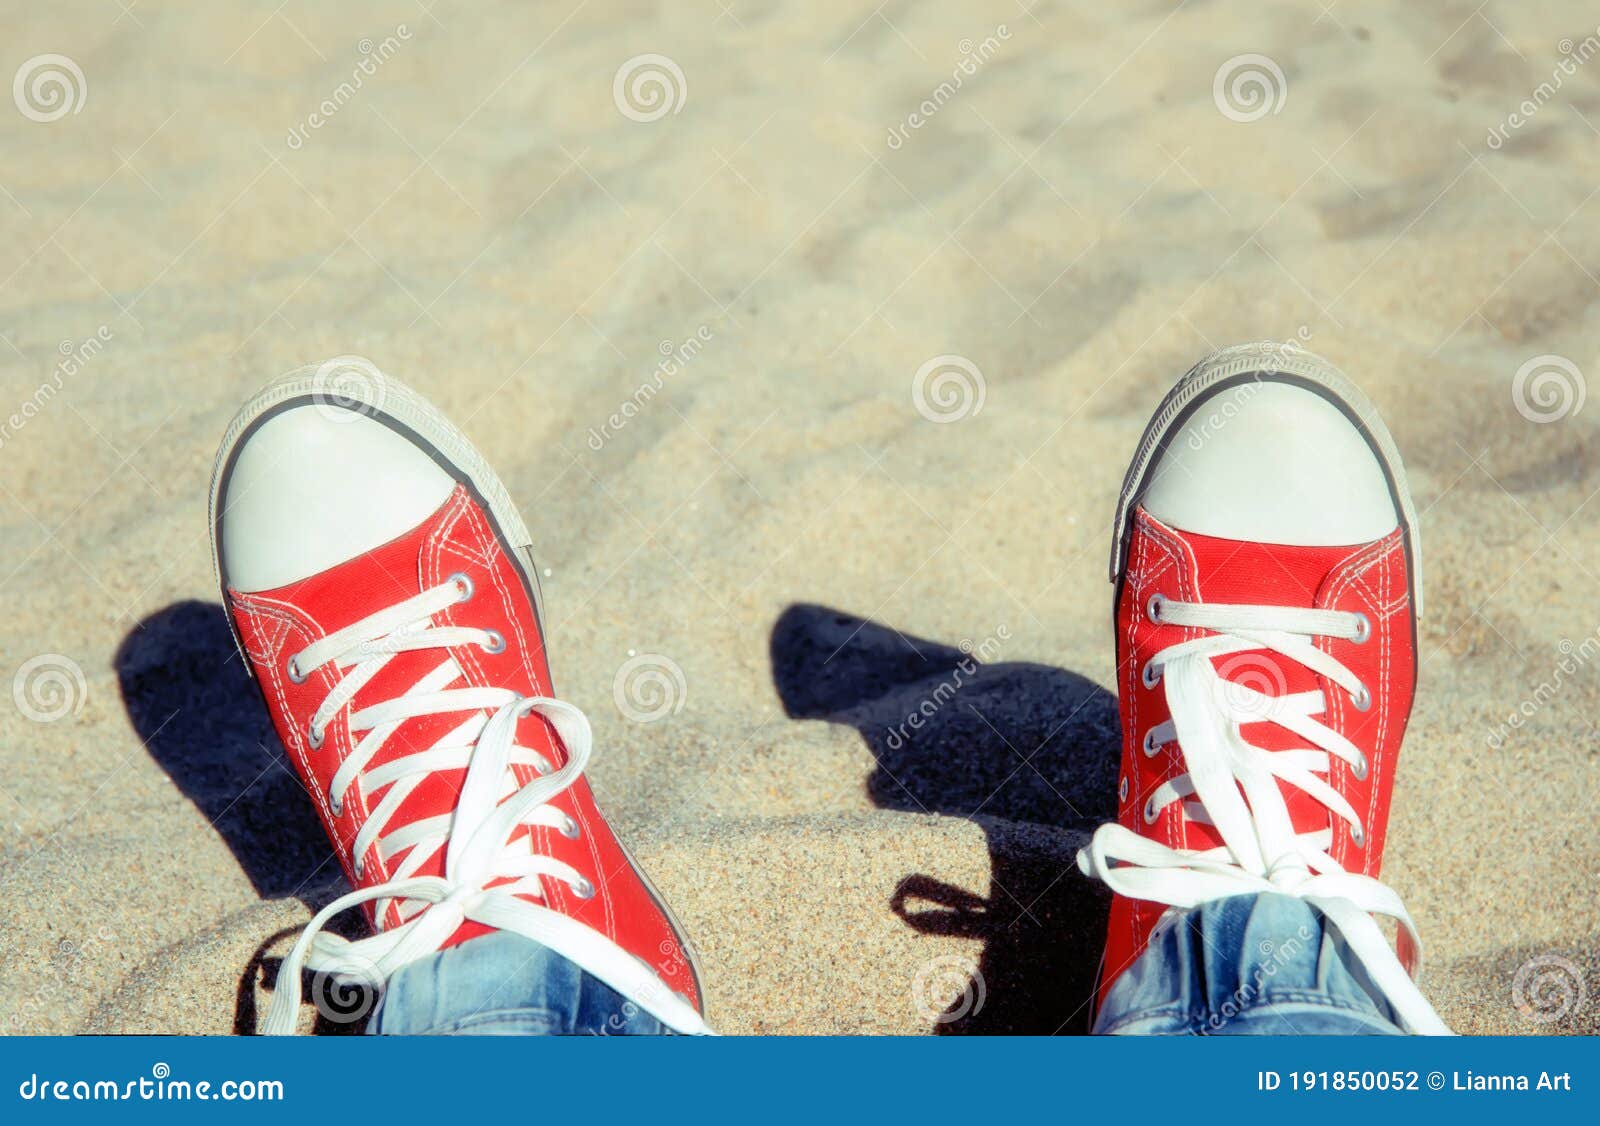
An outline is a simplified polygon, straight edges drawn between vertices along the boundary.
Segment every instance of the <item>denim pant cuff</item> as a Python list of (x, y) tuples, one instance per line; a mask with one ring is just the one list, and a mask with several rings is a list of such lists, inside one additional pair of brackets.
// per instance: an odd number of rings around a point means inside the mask
[(1114, 982), (1095, 1021), (1097, 1033), (1129, 1035), (1400, 1034), (1395, 1015), (1340, 938), (1312, 905), (1292, 896), (1270, 893), (1215, 900), (1163, 921), (1139, 959)]
[(494, 931), (402, 967), (386, 984), (382, 998), (368, 1026), (368, 1033), (383, 1035), (655, 1035), (667, 1031), (653, 1017), (569, 960), (520, 935)]

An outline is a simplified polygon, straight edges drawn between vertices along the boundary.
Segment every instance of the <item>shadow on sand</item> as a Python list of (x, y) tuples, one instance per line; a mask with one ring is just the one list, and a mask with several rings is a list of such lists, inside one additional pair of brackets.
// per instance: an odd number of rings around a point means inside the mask
[[(868, 787), (875, 802), (884, 809), (965, 817), (982, 827), (988, 838), (993, 868), (987, 898), (922, 873), (907, 874), (893, 893), (890, 908), (917, 932), (982, 939), (980, 979), (934, 1026), (941, 1033), (1049, 1033), (1085, 1031), (1104, 932), (1107, 895), (1072, 869), (1072, 845), (1113, 813), (1119, 737), (1115, 698), (1092, 681), (1063, 669), (1027, 663), (980, 664), (959, 647), (908, 637), (888, 627), (822, 606), (794, 605), (773, 626), (771, 653), (775, 683), (790, 717), (847, 724), (859, 731), (878, 763)], [(262, 899), (298, 896), (314, 910), (343, 887), (325, 837), (239, 658), (220, 605), (187, 600), (146, 618), (125, 639), (114, 662), (126, 710), (150, 753), (225, 840)], [(262, 944), (241, 978), (236, 1007), (236, 1032), (256, 1028), (254, 982), (259, 972), (270, 987), (279, 959), (265, 955), (282, 934)], [(319, 1032), (358, 1032), (362, 1022), (321, 1018)], [(914, 712), (924, 717), (914, 729), (906, 721)]]
[(967, 817), (988, 836), (993, 871), (987, 899), (923, 873), (906, 875), (894, 893), (890, 908), (918, 932), (983, 939), (978, 978), (934, 1027), (941, 1033), (1049, 1033), (1086, 1031), (1104, 933), (1108, 895), (1072, 867), (1072, 848), (1097, 825), (1114, 817), (1120, 734), (1115, 697), (1088, 679), (1063, 669), (1028, 663), (982, 664), (959, 647), (916, 639), (874, 622), (822, 606), (801, 604), (784, 611), (771, 632), (771, 655), (775, 684), (789, 716), (850, 725), (859, 731), (878, 763), (868, 785), (874, 802), (886, 809)]
[[(244, 670), (221, 605), (187, 600), (167, 607), (141, 621), (123, 640), (114, 663), (125, 708), (135, 728), (154, 759), (221, 836), (263, 900), (297, 896), (313, 911), (344, 889), (342, 877), (309, 798), (284, 754), (258, 690)], [(241, 976), (235, 1012), (235, 1032), (250, 1033), (256, 1028), (254, 985), (259, 973), (270, 988), (280, 960), (265, 954), (282, 934), (261, 945)], [(360, 1022), (332, 1019), (321, 1004), (318, 1032), (357, 1031)]]

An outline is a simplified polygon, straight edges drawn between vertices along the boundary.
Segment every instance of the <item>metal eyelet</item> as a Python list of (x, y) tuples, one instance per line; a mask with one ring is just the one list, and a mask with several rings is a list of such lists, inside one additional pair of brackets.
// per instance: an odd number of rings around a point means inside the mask
[(291, 657), (286, 664), (286, 673), (291, 682), (298, 684), (303, 684), (309, 678), (309, 673), (300, 673), (298, 663), (296, 657)]
[(474, 594), (474, 585), (469, 577), (465, 573), (457, 572), (449, 575), (446, 581), (458, 587), (458, 603), (464, 603), (470, 601)]
[(1352, 768), (1353, 775), (1356, 780), (1363, 781), (1367, 778), (1369, 770), (1369, 763), (1367, 758), (1364, 754), (1360, 754), (1356, 763)]
[(308, 725), (307, 732), (308, 745), (314, 750), (320, 749), (324, 745), (326, 734), (325, 732), (319, 734), (314, 727)]
[(1355, 847), (1364, 849), (1367, 842), (1367, 836), (1363, 827), (1359, 824), (1353, 826), (1350, 832), (1351, 841)]
[(1155, 806), (1154, 798), (1153, 797), (1144, 804), (1143, 817), (1145, 824), (1152, 824), (1157, 820), (1159, 813)]
[[(337, 795), (331, 795), (329, 801), (331, 812), (336, 816), (341, 816), (343, 811), (343, 799)], [(360, 862), (358, 858), (355, 862), (356, 866), (355, 874), (359, 877), (360, 873)]]
[(587, 900), (593, 898), (596, 893), (596, 889), (593, 883), (587, 879), (580, 877), (579, 882), (572, 886), (573, 893), (581, 900)]
[(1129, 785), (1127, 777), (1123, 776), (1119, 783), (1119, 801), (1126, 801), (1129, 791)]
[(559, 830), (563, 836), (570, 840), (575, 840), (579, 839), (581, 832), (580, 827), (574, 818), (568, 816), (566, 820), (566, 824)]
[(1357, 623), (1356, 633), (1352, 639), (1357, 644), (1364, 644), (1371, 637), (1371, 621), (1365, 613), (1356, 613)]
[(1149, 621), (1158, 625), (1161, 621), (1161, 611), (1167, 601), (1166, 597), (1159, 592), (1151, 596), (1147, 602), (1146, 614)]
[(1352, 702), (1356, 709), (1363, 712), (1369, 710), (1372, 705), (1372, 697), (1370, 691), (1365, 685), (1361, 685), (1358, 692), (1352, 695)]
[(1145, 665), (1141, 671), (1141, 683), (1148, 689), (1154, 689), (1161, 681), (1161, 671), (1152, 662)]
[(1153, 728), (1146, 733), (1141, 746), (1146, 757), (1153, 757), (1159, 752), (1161, 744), (1155, 740), (1155, 729)]
[(503, 652), (506, 648), (506, 642), (504, 636), (498, 631), (491, 630), (486, 631), (490, 639), (480, 645), (484, 652), (491, 655)]

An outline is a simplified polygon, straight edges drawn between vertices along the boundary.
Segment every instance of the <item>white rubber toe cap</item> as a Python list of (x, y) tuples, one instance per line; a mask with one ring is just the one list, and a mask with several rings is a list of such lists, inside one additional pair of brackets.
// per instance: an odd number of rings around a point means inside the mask
[(1327, 546), (1366, 543), (1392, 532), (1401, 522), (1381, 462), (1352, 421), (1332, 401), (1310, 390), (1281, 382), (1261, 382), (1220, 390), (1205, 400), (1171, 436), (1156, 459), (1141, 503), (1157, 519), (1180, 530), (1235, 540), (1294, 545)]
[(426, 452), (394, 429), (359, 412), (313, 403), (274, 414), (244, 436), (220, 499), (220, 550), (228, 585), (243, 592), (259, 592), (302, 580), (380, 546), (410, 531), (439, 509), (457, 484)]

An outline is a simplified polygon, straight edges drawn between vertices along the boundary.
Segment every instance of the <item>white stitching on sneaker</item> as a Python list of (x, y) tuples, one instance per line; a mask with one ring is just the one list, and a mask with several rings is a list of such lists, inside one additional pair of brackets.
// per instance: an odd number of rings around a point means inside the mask
[[(561, 880), (582, 900), (595, 895), (595, 883), (568, 864), (535, 852), (517, 829), (541, 826), (565, 832), (574, 821), (549, 803), (579, 779), (592, 753), (592, 730), (581, 710), (550, 697), (524, 698), (507, 688), (447, 686), (463, 679), (460, 667), (451, 656), (399, 697), (348, 712), (348, 730), (365, 733), (336, 771), (331, 790), (335, 803), (353, 783), (367, 793), (389, 788), (359, 831), (352, 846), (358, 873), (366, 849), (375, 845), (385, 860), (407, 853), (388, 881), (341, 896), (314, 917), (285, 959), (263, 1032), (282, 1035), (294, 1031), (300, 974), (303, 967), (376, 985), (410, 962), (434, 953), (467, 919), (522, 935), (573, 961), (679, 1032), (709, 1033), (701, 1016), (647, 965), (606, 936), (568, 916), (520, 897), (545, 898), (541, 877)], [(313, 643), (293, 656), (294, 666), (308, 673), (331, 662), (343, 675), (311, 718), (310, 731), (318, 740), (359, 691), (399, 653), (485, 643), (489, 631), (460, 626), (435, 626), (432, 615), (465, 600), (458, 575), (446, 582)], [(453, 813), (385, 831), (398, 807), (423, 780), (439, 772), (466, 769), (466, 775)], [(431, 748), (367, 769), (389, 736), (409, 718), (464, 712), (472, 715)], [(390, 901), (416, 905), (400, 925), (353, 942), (323, 930), (330, 918), (361, 903), (376, 902), (379, 914)], [(517, 722), (535, 712), (551, 724), (568, 754), (559, 771), (540, 753), (514, 745)], [(421, 865), (444, 849), (444, 876), (417, 876)], [(511, 767), (534, 767), (540, 777), (521, 787)]]
[[(1338, 731), (1311, 718), (1329, 711), (1323, 690), (1273, 696), (1221, 677), (1212, 661), (1217, 656), (1266, 649), (1317, 673), (1354, 696), (1367, 691), (1353, 672), (1309, 640), (1315, 636), (1354, 640), (1361, 626), (1355, 613), (1287, 607), (1192, 603), (1166, 600), (1160, 606), (1162, 623), (1211, 631), (1160, 650), (1148, 663), (1160, 676), (1172, 718), (1172, 731), (1152, 730), (1177, 739), (1184, 772), (1156, 788), (1147, 800), (1143, 820), (1151, 825), (1167, 806), (1177, 801), (1188, 820), (1213, 826), (1225, 844), (1206, 850), (1176, 849), (1115, 824), (1102, 825), (1077, 858), (1081, 872), (1102, 880), (1118, 894), (1183, 910), (1223, 897), (1254, 892), (1276, 892), (1298, 896), (1322, 910), (1406, 1025), (1416, 1032), (1442, 1035), (1450, 1032), (1411, 979), (1416, 966), (1403, 966), (1371, 915), (1393, 917), (1408, 933), (1415, 951), (1421, 948), (1415, 925), (1397, 894), (1374, 878), (1344, 870), (1327, 852), (1333, 841), (1333, 828), (1297, 835), (1279, 783), (1299, 789), (1348, 824), (1359, 846), (1367, 837), (1358, 814), (1326, 778), (1336, 757), (1353, 768), (1366, 763), (1361, 751)], [(1269, 720), (1308, 741), (1310, 748), (1269, 752), (1243, 740), (1241, 725)]]

